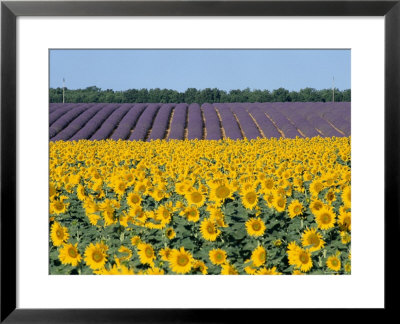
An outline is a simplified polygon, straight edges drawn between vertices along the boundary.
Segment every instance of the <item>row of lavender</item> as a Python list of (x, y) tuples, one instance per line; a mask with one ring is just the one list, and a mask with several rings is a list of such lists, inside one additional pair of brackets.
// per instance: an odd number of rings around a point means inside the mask
[(103, 104), (99, 103), (85, 104), (50, 104), (49, 127), (49, 137), (51, 141), (88, 139), (93, 140), (111, 139), (116, 140), (141, 140), (148, 141), (160, 139), (202, 139), (217, 140), (225, 138), (236, 139), (272, 138), (287, 137), (287, 138), (320, 136), (325, 137), (335, 137), (349, 136), (351, 132), (350, 113), (350, 103), (287, 103), (227, 103), (203, 104), (200, 108), (199, 104), (160, 104), (156, 103), (144, 104)]

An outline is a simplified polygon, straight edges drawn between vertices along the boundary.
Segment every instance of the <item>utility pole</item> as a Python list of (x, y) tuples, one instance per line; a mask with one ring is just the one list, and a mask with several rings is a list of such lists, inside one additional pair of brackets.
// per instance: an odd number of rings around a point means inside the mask
[(333, 103), (335, 101), (334, 97), (335, 99), (335, 95), (334, 80), (334, 75), (333, 77), (332, 92), (332, 97), (333, 95), (332, 100)]
[(63, 78), (63, 105), (65, 101), (65, 78)]

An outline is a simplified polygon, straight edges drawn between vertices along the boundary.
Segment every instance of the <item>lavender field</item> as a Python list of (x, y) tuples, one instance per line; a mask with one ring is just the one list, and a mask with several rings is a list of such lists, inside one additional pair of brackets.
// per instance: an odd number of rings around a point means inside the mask
[(54, 141), (62, 140), (71, 141), (83, 139), (94, 140), (113, 139), (150, 141), (160, 139), (187, 139), (191, 140), (198, 139), (217, 140), (227, 138), (233, 139), (278, 138), (307, 138), (319, 136), (324, 137), (346, 137), (351, 135), (350, 102), (325, 103), (317, 102), (313, 103), (301, 102), (277, 102), (275, 103), (220, 103), (199, 105), (195, 104), (163, 104), (159, 103), (117, 104), (104, 104), (100, 103), (84, 104), (71, 104), (51, 103), (49, 113), (49, 140)]

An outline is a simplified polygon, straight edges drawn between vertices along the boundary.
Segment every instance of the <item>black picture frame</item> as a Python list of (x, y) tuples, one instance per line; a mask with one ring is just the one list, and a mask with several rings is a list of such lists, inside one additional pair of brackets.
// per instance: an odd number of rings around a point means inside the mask
[(1, 175), (1, 235), (0, 239), (1, 303), (0, 321), (6, 323), (116, 323), (169, 322), (180, 323), (236, 321), (242, 313), (255, 319), (265, 315), (266, 309), (173, 309), (21, 309), (16, 307), (17, 294), (16, 289), (16, 247), (17, 243), (16, 220), (16, 200), (17, 196), (16, 177), (16, 39), (16, 17), (21, 16), (385, 16), (385, 132), (384, 156), (385, 164), (384, 177), (385, 197), (384, 202), (385, 236), (385, 311), (394, 310), (397, 305), (396, 290), (399, 282), (394, 263), (398, 255), (398, 249), (395, 240), (399, 236), (400, 186), (399, 160), (400, 152), (399, 131), (400, 125), (400, 0), (390, 1), (336, 1), (332, 0), (298, 1), (273, 0), (249, 1), (182, 1), (1, 1)]

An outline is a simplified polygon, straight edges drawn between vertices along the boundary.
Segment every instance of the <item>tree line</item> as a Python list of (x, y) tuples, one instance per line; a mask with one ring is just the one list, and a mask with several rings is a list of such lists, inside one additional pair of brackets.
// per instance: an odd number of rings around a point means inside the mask
[[(199, 90), (194, 88), (189, 88), (183, 92), (167, 89), (131, 89), (123, 91), (115, 91), (111, 89), (103, 90), (95, 86), (91, 86), (84, 89), (70, 89), (64, 88), (64, 102), (69, 103), (97, 103), (95, 102), (107, 103), (197, 103), (201, 104), (206, 103), (241, 102), (329, 102), (333, 101), (333, 91), (334, 93), (334, 102), (351, 102), (351, 90), (327, 89), (317, 90), (313, 88), (305, 88), (298, 91), (289, 91), (283, 88), (279, 88), (272, 91), (266, 90), (251, 90), (247, 88), (243, 90), (234, 90), (226, 91), (215, 88), (208, 88)], [(63, 88), (50, 88), (50, 103), (63, 103)]]

